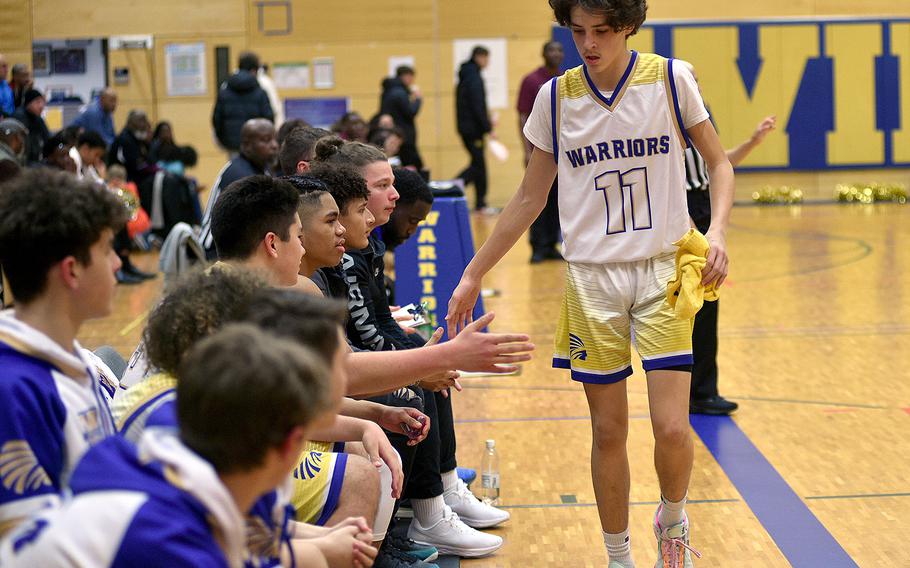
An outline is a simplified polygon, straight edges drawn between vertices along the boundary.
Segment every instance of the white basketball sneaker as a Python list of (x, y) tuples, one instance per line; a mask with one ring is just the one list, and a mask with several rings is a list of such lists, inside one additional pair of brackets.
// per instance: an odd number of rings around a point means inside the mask
[(467, 526), (449, 506), (445, 506), (443, 518), (434, 525), (429, 527), (422, 527), (416, 517), (411, 522), (407, 537), (419, 544), (433, 546), (437, 548), (440, 554), (452, 554), (463, 557), (483, 557), (495, 552), (504, 544), (501, 537), (484, 533)]
[(445, 504), (451, 508), (465, 524), (473, 528), (481, 529), (494, 527), (510, 519), (510, 513), (482, 502), (470, 491), (464, 481), (458, 479), (455, 489), (451, 492), (444, 495)]
[(684, 516), (681, 522), (664, 528), (658, 521), (660, 510), (659, 506), (653, 522), (653, 527), (658, 546), (659, 556), (654, 568), (693, 568), (691, 553), (700, 558), (701, 554), (689, 545), (689, 525), (687, 516)]

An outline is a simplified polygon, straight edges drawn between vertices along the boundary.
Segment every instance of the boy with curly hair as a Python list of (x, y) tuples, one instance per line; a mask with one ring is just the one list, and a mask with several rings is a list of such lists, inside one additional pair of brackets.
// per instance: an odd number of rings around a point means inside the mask
[(692, 143), (705, 158), (711, 181), (712, 219), (705, 243), (709, 248), (700, 284), (721, 286), (727, 274), (725, 235), (733, 198), (733, 173), (689, 70), (673, 60), (629, 50), (626, 41), (645, 22), (646, 0), (549, 0), (557, 22), (570, 29), (584, 64), (542, 86), (523, 132), (534, 147), (524, 178), (493, 232), (467, 268), (449, 304), (448, 322), (451, 336), (470, 321), (483, 276), (506, 254), (544, 207), (553, 178), (558, 172), (560, 222), (564, 237), (564, 255), (567, 261), (565, 298), (556, 336), (554, 367), (571, 370), (571, 377), (584, 385), (593, 423), (592, 472), (598, 508), (611, 568), (633, 567), (628, 531), (630, 476), (627, 452), (628, 408), (625, 379), (632, 374), (630, 350), (633, 336), (647, 376), (651, 420), (655, 439), (655, 463), (662, 493), (654, 524), (661, 555), (657, 566), (680, 568), (691, 566), (688, 522), (684, 509), (693, 460), (693, 448), (687, 414), (692, 363), (691, 320), (676, 318), (666, 296), (666, 284), (675, 274), (674, 252), (689, 228), (685, 191), (683, 150)]

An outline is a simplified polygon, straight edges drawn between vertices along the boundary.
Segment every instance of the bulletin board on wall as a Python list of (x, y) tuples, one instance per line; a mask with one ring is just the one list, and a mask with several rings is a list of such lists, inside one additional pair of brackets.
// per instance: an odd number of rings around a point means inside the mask
[(309, 98), (288, 98), (284, 100), (286, 120), (301, 118), (317, 128), (328, 128), (350, 110), (350, 99), (346, 97), (313, 97)]
[[(703, 96), (726, 148), (746, 140), (763, 117), (776, 114), (780, 132), (757, 147), (739, 170), (748, 171), (813, 170), (910, 167), (910, 62), (910, 18), (835, 19), (818, 19), (660, 22), (649, 23), (628, 41), (632, 49), (690, 61), (696, 69)], [(573, 42), (570, 30), (554, 26), (552, 37), (564, 45), (566, 53), (565, 68), (582, 64)]]

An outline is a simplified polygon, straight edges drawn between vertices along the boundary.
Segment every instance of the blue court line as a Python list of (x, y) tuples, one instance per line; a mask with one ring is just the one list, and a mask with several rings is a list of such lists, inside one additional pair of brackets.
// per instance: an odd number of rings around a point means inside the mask
[(857, 565), (793, 490), (730, 417), (720, 417), (694, 415), (690, 417), (692, 426), (778, 547), (794, 568), (824, 568), (857, 567)]

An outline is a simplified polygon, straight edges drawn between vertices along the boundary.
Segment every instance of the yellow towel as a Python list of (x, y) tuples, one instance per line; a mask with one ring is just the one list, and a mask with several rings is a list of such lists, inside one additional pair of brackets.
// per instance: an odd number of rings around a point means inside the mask
[(709, 246), (708, 242), (702, 234), (694, 229), (690, 229), (681, 239), (673, 244), (679, 248), (676, 254), (676, 277), (667, 284), (667, 298), (678, 319), (692, 319), (701, 308), (704, 301), (714, 301), (719, 298), (713, 282), (706, 287), (701, 284), (702, 272), (705, 267)]

